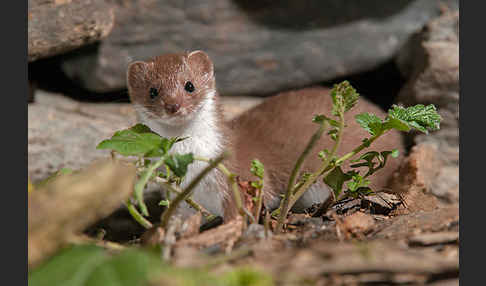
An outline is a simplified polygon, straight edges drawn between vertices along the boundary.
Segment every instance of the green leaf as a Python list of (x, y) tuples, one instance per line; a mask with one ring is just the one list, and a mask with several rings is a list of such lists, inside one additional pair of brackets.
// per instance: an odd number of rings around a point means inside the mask
[(147, 126), (141, 123), (139, 123), (135, 125), (128, 129), (129, 130), (133, 131), (133, 132), (141, 134), (142, 133), (149, 133), (158, 134), (153, 131)]
[(336, 166), (332, 171), (328, 173), (324, 179), (324, 181), (334, 192), (336, 198), (339, 196), (342, 190), (342, 187), (344, 183), (345, 182), (351, 179), (351, 178), (357, 173), (353, 171), (345, 173), (342, 170), (340, 166)]
[(42, 265), (34, 269), (29, 275), (29, 279), (28, 284), (32, 286), (54, 285), (75, 286), (118, 285), (116, 286), (141, 285), (147, 282), (149, 277), (162, 269), (163, 264), (155, 254), (144, 251), (134, 250), (127, 250), (117, 255), (111, 256), (103, 249), (99, 247), (88, 245), (83, 245), (79, 246), (74, 246), (63, 250), (55, 256)]
[(383, 130), (394, 129), (401, 131), (403, 131), (408, 132), (411, 128), (408, 123), (402, 120), (395, 118), (389, 117), (388, 116), (386, 120), (383, 124)]
[(333, 103), (332, 114), (336, 116), (340, 116), (340, 114), (346, 112), (352, 108), (357, 102), (359, 95), (356, 91), (350, 84), (347, 80), (335, 85), (334, 86), (330, 93), (332, 98)]
[(371, 135), (376, 135), (382, 132), (382, 121), (380, 118), (373, 114), (369, 113), (362, 113), (357, 115), (356, 114), (355, 118), (358, 123), (363, 128), (368, 131)]
[(194, 162), (194, 158), (192, 153), (187, 153), (189, 154), (182, 154), (184, 155), (177, 154), (169, 155), (164, 161), (164, 162), (171, 170), (176, 176), (180, 177), (184, 177), (187, 172), (188, 165)]
[(389, 110), (387, 119), (388, 118), (396, 121), (389, 126), (386, 127), (391, 127), (395, 128), (397, 124), (396, 120), (400, 120), (398, 122), (407, 124), (409, 128), (414, 128), (424, 133), (428, 133), (428, 130), (438, 130), (440, 127), (441, 116), (437, 112), (435, 106), (431, 104), (427, 106), (421, 104), (405, 108), (400, 106), (395, 105)]
[(367, 188), (370, 182), (368, 179), (366, 179), (360, 175), (358, 174), (356, 174), (352, 176), (352, 181), (347, 182), (346, 184), (350, 192), (356, 192), (358, 189), (363, 188)]
[[(351, 165), (350, 167), (355, 168), (364, 167), (368, 167), (368, 171), (365, 177), (370, 176), (378, 170), (383, 168), (386, 164), (388, 156), (390, 155), (395, 158), (399, 156), (399, 150), (395, 149), (391, 151), (383, 151), (379, 153), (375, 151), (370, 151), (363, 154), (357, 159), (350, 161), (352, 162), (365, 161), (360, 163)], [(379, 165), (376, 167), (374, 166)]]
[(263, 179), (264, 175), (264, 165), (257, 159), (253, 159), (251, 162), (251, 166), (250, 170), (253, 175), (259, 177), (257, 178)]
[(29, 273), (28, 285), (34, 286), (49, 285), (55, 285), (78, 286), (85, 285), (93, 271), (108, 258), (104, 252), (100, 247), (92, 246), (80, 246), (76, 247), (70, 247), (61, 251), (60, 253), (42, 265), (36, 268)]
[(111, 139), (104, 140), (98, 144), (97, 149), (111, 149), (125, 156), (140, 156), (155, 157), (164, 155), (168, 146), (170, 145), (170, 140), (162, 137), (152, 131), (146, 126), (141, 124), (137, 124), (131, 128), (115, 132)]

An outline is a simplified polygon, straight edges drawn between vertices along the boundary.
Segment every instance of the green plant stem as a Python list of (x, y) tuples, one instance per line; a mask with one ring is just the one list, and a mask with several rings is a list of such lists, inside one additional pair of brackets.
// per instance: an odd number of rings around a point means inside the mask
[(335, 143), (329, 154), (326, 158), (318, 171), (311, 174), (307, 180), (300, 187), (294, 191), (293, 195), (290, 200), (289, 205), (290, 205), (289, 209), (292, 207), (308, 188), (313, 184), (314, 184), (317, 179), (326, 172), (333, 168), (329, 168), (332, 159), (337, 151), (337, 149), (341, 142), (342, 134), (343, 129), (345, 124), (344, 119), (344, 109), (340, 114), (340, 119), (337, 133)]
[[(190, 198), (189, 197), (184, 200), (189, 204), (189, 205), (197, 211), (201, 212), (206, 218), (209, 221), (215, 218), (216, 216), (212, 214), (200, 205), (198, 204)], [(181, 193), (182, 193), (182, 191), (179, 187), (175, 187), (161, 178), (156, 178), (156, 182), (164, 188), (165, 188), (169, 191), (176, 194), (177, 195)]]
[(278, 219), (276, 230), (277, 234), (281, 232), (283, 227), (283, 223), (287, 215), (289, 208), (289, 202), (292, 196), (294, 186), (296, 178), (306, 157), (321, 137), (323, 133), (327, 126), (326, 121), (323, 121), (320, 125), (319, 129), (313, 134), (308, 143), (306, 147), (299, 157), (294, 167), (290, 176), (286, 192), (284, 197), (280, 205), (280, 213)]
[(259, 220), (259, 216), (261, 212), (263, 201), (263, 178), (262, 180), (261, 178), (260, 183), (261, 181), (260, 188), (258, 188), (257, 202), (257, 206), (255, 211), (255, 215), (254, 216), (257, 223)]
[(129, 198), (126, 202), (126, 205), (129, 212), (134, 219), (141, 225), (145, 228), (148, 229), (152, 228), (152, 223), (144, 218), (137, 210), (135, 206), (131, 203), (130, 199)]
[(355, 155), (357, 154), (372, 143), (378, 138), (382, 135), (389, 131), (390, 130), (385, 130), (387, 131), (381, 132), (371, 137), (367, 142), (362, 144), (350, 152), (344, 155), (337, 160), (336, 159), (335, 166), (338, 166)]
[[(253, 223), (255, 223), (255, 219), (252, 214), (247, 211), (243, 206), (239, 189), (238, 185), (235, 179), (236, 175), (230, 172), (223, 164), (219, 163), (218, 165), (217, 163), (217, 168), (226, 176), (232, 187), (233, 195), (238, 210), (240, 215), (244, 216), (247, 215)], [(199, 161), (208, 162), (212, 162), (208, 159), (203, 157), (197, 157), (197, 156), (193, 158)]]
[(162, 156), (159, 160), (154, 163), (150, 164), (143, 172), (140, 178), (135, 185), (134, 190), (134, 194), (141, 211), (142, 215), (147, 216), (149, 216), (147, 208), (143, 198), (143, 191), (147, 183), (155, 170), (161, 166), (166, 158), (166, 156)]
[(167, 209), (163, 214), (161, 220), (161, 227), (165, 230), (171, 217), (175, 210), (179, 205), (181, 201), (186, 199), (197, 184), (213, 169), (227, 156), (227, 153), (224, 153), (214, 160), (210, 160), (209, 165), (198, 174), (181, 193), (179, 193), (173, 201), (172, 201)]

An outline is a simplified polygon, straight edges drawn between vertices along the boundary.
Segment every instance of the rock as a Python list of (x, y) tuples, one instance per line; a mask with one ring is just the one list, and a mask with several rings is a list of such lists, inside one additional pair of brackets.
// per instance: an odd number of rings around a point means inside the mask
[[(34, 182), (38, 182), (60, 169), (65, 167), (77, 170), (97, 159), (109, 156), (109, 150), (96, 150), (96, 145), (103, 140), (112, 136), (115, 131), (129, 127), (136, 123), (135, 113), (131, 105), (126, 103), (120, 104), (100, 104), (77, 102), (61, 95), (46, 93), (41, 90), (36, 90), (36, 102), (28, 105), (28, 176)], [(254, 105), (261, 103), (261, 98), (242, 98), (243, 105), (231, 97), (228, 101), (223, 96), (222, 101), (225, 118), (230, 119)]]
[(29, 62), (67, 52), (88, 44), (90, 44), (106, 37), (113, 28), (115, 20), (114, 7), (106, 1), (102, 0), (78, 0), (74, 1), (44, 0), (28, 0), (28, 58)]
[[(125, 88), (126, 67), (132, 60), (142, 60), (164, 53), (202, 49), (210, 55), (214, 62), (219, 89), (222, 94), (265, 94), (312, 84), (371, 69), (392, 58), (412, 33), (422, 28), (425, 23), (440, 12), (439, 2), (427, 0), (402, 0), (389, 2), (385, 5), (380, 0), (358, 1), (323, 1), (319, 0), (278, 2), (270, 1), (221, 0), (204, 2), (193, 0), (160, 2), (151, 0), (131, 1), (112, 1), (116, 7), (116, 24), (110, 35), (94, 50), (74, 54), (62, 64), (65, 73), (91, 91), (106, 92)], [(455, 0), (443, 0), (442, 2), (457, 10), (459, 1)]]
[(96, 145), (104, 139), (111, 137), (115, 131), (129, 127), (135, 123), (135, 115), (130, 105), (126, 104), (109, 104), (103, 105), (99, 104), (81, 103), (59, 95), (46, 94), (39, 89), (36, 94), (36, 102), (28, 105), (28, 175), (33, 182), (37, 182), (64, 167), (76, 170), (84, 167), (97, 159), (109, 156), (109, 151), (96, 149)]
[(443, 200), (450, 203), (459, 203), (459, 166), (445, 166), (441, 168), (441, 169), (437, 177), (434, 181), (431, 187), (431, 190), (434, 195)]
[(441, 169), (442, 163), (438, 154), (438, 146), (430, 143), (422, 143), (413, 147), (409, 156), (403, 160), (398, 171), (394, 173), (390, 187), (393, 191), (402, 197), (404, 204), (397, 207), (391, 214), (400, 214), (419, 211), (419, 210), (428, 211), (432, 210), (438, 207), (438, 202), (436, 197), (432, 195), (431, 188), (437, 177)]
[(436, 19), (430, 21), (420, 33), (416, 35), (398, 57), (398, 62), (401, 69), (410, 79), (400, 93), (397, 100), (405, 105), (422, 104), (433, 104), (438, 108), (438, 112), (442, 116), (441, 129), (428, 135), (419, 135), (415, 137), (415, 143), (433, 141), (438, 143), (441, 156), (448, 163), (458, 165), (459, 155), (459, 53), (459, 13), (457, 11), (447, 13)]
[(459, 83), (459, 13), (455, 11), (448, 11), (441, 16), (429, 22), (421, 32), (415, 35), (402, 51), (397, 60), (404, 74), (410, 78), (398, 96), (398, 101), (406, 105), (423, 104), (434, 104), (442, 118), (440, 130), (427, 134), (412, 134), (414, 142), (420, 145), (425, 143), (437, 146), (437, 155), (440, 159), (441, 170), (428, 177), (432, 179), (427, 186), (435, 196), (439, 197), (445, 202), (456, 203), (459, 199), (459, 95), (460, 88)]

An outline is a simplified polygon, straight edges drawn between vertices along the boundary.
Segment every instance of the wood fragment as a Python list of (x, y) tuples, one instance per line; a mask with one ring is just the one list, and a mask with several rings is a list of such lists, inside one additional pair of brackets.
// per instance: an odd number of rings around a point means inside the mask
[(133, 165), (129, 165), (114, 161), (108, 160), (93, 165), (75, 174), (61, 176), (45, 186), (28, 195), (28, 265), (32, 267), (64, 245), (71, 239), (73, 235), (79, 233), (98, 220), (105, 217), (121, 206), (123, 202), (129, 197), (133, 190), (133, 183), (135, 179), (135, 169)]
[(203, 232), (198, 235), (180, 240), (176, 242), (175, 246), (178, 247), (183, 246), (187, 246), (199, 248), (203, 248), (218, 244), (231, 245), (231, 246), (241, 237), (243, 230), (243, 226), (244, 222), (242, 217), (238, 216), (237, 218), (224, 224), (212, 229)]
[(439, 244), (454, 243), (458, 242), (459, 238), (459, 233), (457, 232), (438, 232), (436, 233), (427, 233), (415, 235), (409, 238), (409, 245), (414, 245), (427, 246)]

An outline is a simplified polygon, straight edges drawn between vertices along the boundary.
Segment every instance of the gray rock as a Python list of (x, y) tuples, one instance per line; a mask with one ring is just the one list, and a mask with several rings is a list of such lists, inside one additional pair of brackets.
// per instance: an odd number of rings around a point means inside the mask
[(75, 54), (63, 63), (63, 69), (69, 77), (76, 80), (84, 87), (92, 91), (105, 92), (124, 88), (126, 65), (133, 60), (142, 60), (164, 53), (201, 49), (206, 51), (214, 61), (219, 89), (222, 94), (264, 94), (307, 85), (371, 69), (392, 58), (413, 32), (421, 29), (426, 22), (439, 14), (441, 5), (447, 5), (458, 10), (458, 0), (433, 1), (429, 0), (362, 1), (320, 0), (294, 1), (260, 1), (226, 0), (200, 1), (195, 0), (177, 1), (155, 1), (151, 0), (129, 1), (114, 1), (116, 8), (116, 24), (110, 35), (93, 51)]
[(134, 112), (128, 104), (94, 104), (80, 103), (59, 95), (48, 94), (38, 91), (36, 95), (36, 102), (28, 105), (28, 174), (30, 179), (35, 182), (44, 178), (61, 168), (65, 167), (77, 170), (89, 164), (94, 160), (110, 156), (106, 150), (96, 150), (96, 145), (104, 139), (109, 138), (117, 130), (129, 127), (135, 120)]
[(434, 195), (448, 202), (458, 202), (459, 198), (459, 97), (460, 90), (459, 81), (459, 14), (456, 10), (430, 21), (421, 33), (415, 35), (398, 57), (398, 63), (404, 74), (410, 76), (409, 80), (399, 94), (398, 101), (406, 105), (423, 104), (433, 104), (438, 108), (438, 112), (442, 117), (441, 127), (439, 131), (432, 132), (428, 135), (420, 134), (414, 137), (415, 143), (431, 143), (437, 146), (438, 154), (442, 161), (442, 168), (432, 184), (431, 190)]
[(415, 36), (398, 58), (398, 62), (404, 74), (409, 74), (410, 78), (398, 96), (398, 101), (406, 105), (420, 104), (433, 104), (438, 108), (438, 112), (442, 116), (441, 129), (428, 135), (420, 135), (415, 137), (415, 142), (433, 141), (437, 143), (445, 161), (454, 164), (458, 164), (459, 152), (459, 51), (459, 13), (457, 12), (448, 13), (428, 23), (422, 32)]

